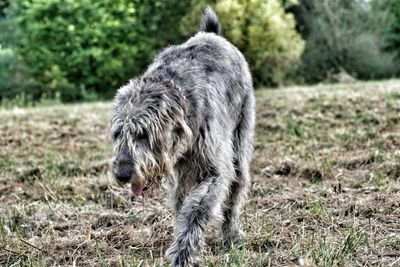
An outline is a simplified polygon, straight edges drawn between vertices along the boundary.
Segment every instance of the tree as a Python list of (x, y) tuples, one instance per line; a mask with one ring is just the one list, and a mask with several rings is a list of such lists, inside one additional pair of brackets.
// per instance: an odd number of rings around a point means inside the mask
[(15, 44), (20, 36), (17, 26), (9, 9), (10, 5), (10, 2), (6, 0), (0, 0), (0, 100), (6, 98), (14, 98), (15, 96), (23, 94), (25, 91), (29, 90), (32, 96), (37, 94), (37, 89), (27, 67), (20, 56), (15, 52)]
[(386, 35), (389, 25), (386, 11), (369, 1), (357, 0), (323, 0), (319, 1), (309, 0), (303, 0), (296, 7), (291, 7), (291, 11), (295, 14), (298, 30), (306, 41), (306, 48), (302, 58), (302, 63), (299, 69), (299, 76), (308, 82), (317, 82), (322, 81), (330, 75), (344, 71), (360, 79), (370, 79), (391, 77), (395, 71), (394, 53), (387, 51)]
[[(396, 58), (399, 63), (400, 59), (400, 0), (388, 0), (384, 1), (384, 0), (381, 1), (375, 0), (376, 4), (379, 4), (384, 5), (389, 8), (390, 12), (389, 14), (390, 18), (390, 28), (387, 40), (388, 40), (388, 48), (396, 53)], [(400, 72), (400, 67), (396, 70)]]

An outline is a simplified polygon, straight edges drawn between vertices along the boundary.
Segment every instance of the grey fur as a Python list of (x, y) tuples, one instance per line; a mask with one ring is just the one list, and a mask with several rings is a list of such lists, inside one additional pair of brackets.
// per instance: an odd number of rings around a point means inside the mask
[[(142, 76), (132, 80), (118, 91), (116, 96), (111, 127), (114, 154), (113, 171), (119, 181), (132, 183), (132, 188), (143, 188), (150, 180), (163, 175), (165, 179), (164, 184), (169, 194), (169, 202), (176, 216), (174, 240), (167, 252), (173, 266), (187, 266), (198, 259), (204, 242), (204, 231), (212, 219), (222, 221), (222, 233), (224, 242), (228, 245), (233, 241), (242, 238), (242, 232), (239, 217), (247, 194), (250, 182), (249, 166), (252, 154), (252, 143), (255, 119), (255, 102), (251, 78), (248, 66), (240, 51), (225, 39), (213, 33), (199, 32), (183, 44), (169, 47), (160, 53)], [(208, 10), (203, 21), (207, 21)]]
[(219, 22), (219, 20), (216, 14), (212, 8), (208, 6), (205, 9), (204, 14), (200, 27), (200, 31), (214, 33), (221, 35), (221, 26)]

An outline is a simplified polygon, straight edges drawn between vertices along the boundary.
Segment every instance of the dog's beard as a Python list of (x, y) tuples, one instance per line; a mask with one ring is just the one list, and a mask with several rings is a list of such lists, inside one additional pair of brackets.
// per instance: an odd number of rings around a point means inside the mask
[(173, 175), (173, 163), (170, 157), (165, 154), (164, 153), (162, 162), (158, 165), (152, 165), (152, 168), (143, 166), (141, 169), (140, 174), (143, 175), (144, 184), (140, 185), (141, 184), (137, 185), (134, 183), (131, 184), (131, 189), (134, 196), (139, 196), (143, 193), (151, 189), (159, 188), (161, 184), (164, 177)]
[(138, 197), (142, 195), (142, 193), (146, 191), (154, 185), (158, 183), (159, 178), (158, 178), (161, 174), (160, 169), (158, 166), (152, 165), (151, 168), (142, 165), (142, 166), (136, 169), (137, 176), (132, 180), (131, 184), (131, 188), (132, 194), (136, 197)]

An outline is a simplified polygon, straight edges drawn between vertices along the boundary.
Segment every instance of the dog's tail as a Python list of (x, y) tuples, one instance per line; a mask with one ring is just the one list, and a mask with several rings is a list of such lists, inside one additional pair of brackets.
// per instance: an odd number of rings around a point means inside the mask
[(220, 35), (221, 33), (221, 26), (218, 17), (213, 9), (209, 6), (208, 5), (205, 9), (204, 13), (200, 27), (200, 31), (207, 32), (211, 32)]

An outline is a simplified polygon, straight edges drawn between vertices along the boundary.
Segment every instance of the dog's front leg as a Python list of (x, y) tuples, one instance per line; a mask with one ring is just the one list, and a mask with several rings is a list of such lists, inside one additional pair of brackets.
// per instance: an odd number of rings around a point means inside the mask
[[(166, 255), (171, 259), (173, 267), (183, 267), (188, 266), (189, 262), (197, 259), (200, 255), (204, 240), (203, 234), (208, 222), (212, 219), (218, 219), (221, 215), (221, 210), (222, 204), (226, 197), (229, 179), (221, 176), (219, 177), (212, 177), (201, 183), (186, 197), (178, 214), (176, 220), (176, 227), (174, 240)], [(199, 262), (194, 265), (199, 265)]]

